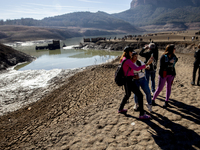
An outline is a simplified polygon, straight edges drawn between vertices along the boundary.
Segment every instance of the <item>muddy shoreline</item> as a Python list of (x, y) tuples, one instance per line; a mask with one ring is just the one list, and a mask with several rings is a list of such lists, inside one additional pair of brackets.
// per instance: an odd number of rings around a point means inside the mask
[[(159, 50), (165, 50), (166, 46), (169, 44), (175, 44), (178, 53), (188, 53), (193, 54), (197, 48), (198, 45), (200, 41), (199, 40), (199, 35), (196, 35), (197, 30), (193, 30), (189, 31), (174, 31), (168, 32), (152, 33), (141, 35), (125, 35), (125, 36), (121, 38), (107, 39), (101, 40), (103, 37), (87, 39), (82, 43), (78, 44), (80, 45), (73, 48), (80, 49), (90, 49), (118, 51), (122, 51), (122, 50), (125, 46), (129, 46), (133, 48), (134, 49), (140, 49), (151, 42), (156, 43), (157, 46)], [(90, 41), (92, 42), (87, 42)]]
[[(191, 86), (192, 72), (194, 59), (193, 54), (196, 45), (199, 41), (194, 41), (183, 53), (189, 51), (187, 54), (177, 53), (178, 61), (176, 65), (176, 70), (177, 74), (172, 87), (172, 91), (169, 102), (170, 107), (166, 109), (162, 108), (165, 100), (165, 88), (160, 94), (156, 100), (157, 106), (152, 107), (153, 111), (151, 114), (144, 106), (146, 112), (152, 116), (152, 120), (146, 121), (138, 120), (139, 113), (133, 110), (134, 103), (132, 95), (129, 101), (124, 107), (129, 110), (127, 115), (118, 114), (117, 111), (124, 94), (124, 90), (116, 85), (114, 81), (114, 74), (119, 63), (119, 58), (113, 61), (108, 63), (90, 67), (76, 73), (68, 78), (61, 75), (59, 79), (56, 75), (53, 86), (57, 86), (57, 88), (48, 92), (44, 95), (36, 102), (30, 104), (14, 112), (9, 113), (0, 117), (0, 149), (61, 149), (65, 150), (68, 149), (72, 150), (83, 149), (109, 149), (107, 150), (117, 149), (200, 149), (200, 145), (199, 141), (200, 137), (200, 86)], [(159, 57), (161, 57), (163, 51), (159, 49)], [(156, 86), (158, 82), (158, 70), (156, 76)], [(40, 89), (32, 95), (39, 95)], [(182, 46), (176, 45), (181, 50)], [(144, 60), (140, 56), (139, 59)], [(145, 95), (144, 102), (146, 102)], [(45, 89), (48, 90), (47, 86)]]
[[(105, 64), (94, 66), (77, 73), (64, 81), (61, 87), (59, 81), (57, 84), (59, 87), (43, 96), (40, 100), (16, 111), (0, 117), (0, 125), (1, 147), (3, 149), (70, 149), (74, 150), (79, 149), (165, 149), (200, 149), (198, 140), (200, 137), (199, 126), (200, 118), (199, 87), (190, 85), (191, 74), (192, 70), (193, 56), (184, 54), (177, 54), (179, 61), (176, 66), (177, 70), (177, 75), (175, 79), (169, 103), (171, 107), (168, 110), (161, 107), (164, 101), (165, 95), (165, 89), (156, 100), (157, 106), (153, 107), (152, 120), (145, 122), (138, 120), (139, 112), (134, 112), (133, 107), (134, 103), (132, 97), (129, 103), (125, 106), (128, 110), (128, 116), (121, 115), (116, 112), (124, 94), (124, 90), (115, 84), (113, 78), (114, 73), (119, 63), (119, 59)], [(156, 83), (158, 82), (156, 77)], [(161, 51), (159, 56), (161, 56)]]

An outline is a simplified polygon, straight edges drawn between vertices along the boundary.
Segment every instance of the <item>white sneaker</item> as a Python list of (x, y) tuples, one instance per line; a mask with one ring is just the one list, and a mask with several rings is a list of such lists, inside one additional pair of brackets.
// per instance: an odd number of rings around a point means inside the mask
[(148, 103), (144, 104), (146, 105), (150, 113), (151, 111), (152, 113), (152, 105), (149, 105)]
[(139, 107), (139, 104), (137, 103), (135, 103), (134, 107), (133, 107), (135, 111), (137, 111)]

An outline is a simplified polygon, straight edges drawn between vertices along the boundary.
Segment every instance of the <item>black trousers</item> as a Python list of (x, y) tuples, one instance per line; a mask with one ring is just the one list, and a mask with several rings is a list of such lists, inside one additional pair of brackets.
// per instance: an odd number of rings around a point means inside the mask
[(196, 73), (199, 68), (198, 75), (197, 85), (200, 85), (200, 68), (199, 64), (194, 64), (193, 73), (193, 81), (195, 84), (196, 74)]
[(143, 115), (144, 115), (143, 100), (143, 95), (140, 90), (135, 83), (135, 80), (134, 82), (133, 77), (127, 77), (127, 79), (125, 85), (125, 95), (120, 105), (119, 110), (122, 110), (127, 102), (127, 101), (130, 97), (131, 96), (131, 92), (132, 92), (138, 97), (138, 101), (139, 105), (140, 116)]

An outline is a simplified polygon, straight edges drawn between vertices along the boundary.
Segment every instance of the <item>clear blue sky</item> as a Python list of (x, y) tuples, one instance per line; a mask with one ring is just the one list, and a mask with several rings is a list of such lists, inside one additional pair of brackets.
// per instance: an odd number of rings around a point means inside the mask
[(0, 19), (6, 20), (7, 19), (16, 19), (27, 18), (42, 19), (46, 17), (55, 16), (69, 13), (74, 12), (87, 11), (92, 12), (103, 11), (109, 13), (109, 14), (121, 12), (129, 9), (130, 8), (130, 4), (132, 0), (1, 0), (0, 7)]

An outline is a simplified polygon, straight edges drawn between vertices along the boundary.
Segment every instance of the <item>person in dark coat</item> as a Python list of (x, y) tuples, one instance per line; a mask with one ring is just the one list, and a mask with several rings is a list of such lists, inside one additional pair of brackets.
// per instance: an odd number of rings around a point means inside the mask
[(193, 79), (191, 83), (193, 85), (195, 85), (195, 81), (196, 75), (197, 70), (199, 70), (198, 80), (197, 81), (197, 85), (200, 86), (200, 43), (198, 46), (198, 50), (196, 51), (194, 55), (195, 59), (193, 71)]

